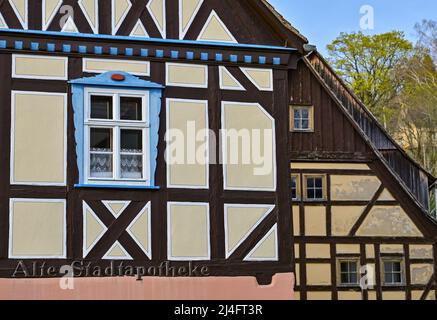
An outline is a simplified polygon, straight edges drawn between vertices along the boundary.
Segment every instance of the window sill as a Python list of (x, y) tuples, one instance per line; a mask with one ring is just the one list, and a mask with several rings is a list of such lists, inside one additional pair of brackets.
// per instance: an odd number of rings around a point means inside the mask
[(132, 185), (112, 185), (86, 184), (77, 184), (73, 187), (80, 189), (80, 188), (89, 189), (121, 189), (142, 190), (160, 190), (160, 187), (156, 186), (142, 186), (136, 185), (138, 186)]
[(315, 131), (314, 129), (302, 130), (294, 129), (289, 131), (292, 133), (314, 133)]

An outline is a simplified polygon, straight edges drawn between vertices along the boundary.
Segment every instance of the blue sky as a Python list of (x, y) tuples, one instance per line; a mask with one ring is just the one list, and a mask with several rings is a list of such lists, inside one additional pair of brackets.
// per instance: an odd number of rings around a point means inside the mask
[(424, 19), (428, 19), (437, 20), (437, 1), (433, 0), (309, 0), (305, 1), (299, 0), (268, 0), (282, 14), (303, 34), (308, 38), (311, 44), (315, 44), (321, 53), (326, 54), (326, 45), (338, 36), (341, 31), (345, 32), (360, 31), (360, 18), (361, 20), (360, 8), (364, 5), (371, 5), (374, 9), (375, 21), (375, 26), (374, 30), (368, 30), (363, 32), (368, 33), (381, 33), (393, 30), (399, 30), (404, 31), (407, 38), (412, 41), (415, 41), (414, 25)]

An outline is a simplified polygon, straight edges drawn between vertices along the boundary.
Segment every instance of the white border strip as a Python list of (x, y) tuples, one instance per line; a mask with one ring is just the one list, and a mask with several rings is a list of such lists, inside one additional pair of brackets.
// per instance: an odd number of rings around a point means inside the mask
[[(20, 79), (29, 79), (36, 80), (34, 79), (51, 80), (62, 80), (64, 81), (68, 80), (68, 57), (47, 56), (39, 55), (14, 54), (12, 56), (12, 77)], [(60, 60), (64, 61), (64, 76), (60, 77), (51, 76), (35, 75), (20, 75), (16, 73), (16, 58), (28, 58), (32, 59), (51, 60)]]
[[(168, 202), (167, 205), (167, 257), (169, 261), (205, 261), (211, 259), (211, 239), (210, 232), (211, 234), (210, 217), (210, 207), (209, 203), (195, 202)], [(171, 231), (172, 227), (171, 222), (171, 214), (172, 216), (171, 207), (172, 205), (183, 206), (200, 206), (208, 208), (206, 213), (207, 217), (207, 227), (208, 257), (174, 257), (171, 255), (172, 249), (172, 238)]]
[[(210, 179), (209, 181), (210, 172), (209, 168), (210, 158), (210, 147), (209, 149), (210, 142), (210, 138), (208, 133), (207, 140), (207, 159), (205, 159), (206, 165), (205, 164), (206, 176), (206, 185), (173, 185), (171, 182), (171, 169), (172, 165), (170, 163), (170, 150), (168, 146), (168, 141), (166, 141), (166, 166), (167, 184), (167, 188), (184, 189), (209, 189)], [(208, 100), (194, 100), (186, 99), (166, 98), (166, 133), (170, 132), (170, 114), (169, 110), (171, 102), (184, 102), (200, 104), (204, 104), (205, 108), (205, 121), (207, 128), (205, 129), (209, 129)]]
[[(274, 86), (273, 71), (272, 69), (254, 68), (246, 68), (240, 67), (240, 69), (252, 83), (256, 86), (258, 90), (263, 91), (274, 91)], [(259, 86), (259, 85), (253, 78), (249, 73), (249, 71), (258, 71), (256, 72), (263, 71), (268, 71), (269, 73), (269, 75), (270, 87), (267, 88)]]
[[(277, 261), (279, 260), (278, 243), (278, 234), (277, 230), (278, 228), (276, 223), (270, 230), (258, 243), (249, 253), (244, 259), (244, 261), (259, 261), (257, 262), (264, 261)], [(275, 240), (275, 257), (269, 258), (251, 258), (251, 255), (256, 252), (256, 251), (273, 232), (276, 235)]]
[[(107, 231), (108, 227), (100, 220), (96, 214), (91, 208), (84, 200), (82, 205), (83, 211), (83, 253), (82, 255), (85, 259), (95, 246), (101, 239)], [(86, 215), (87, 209), (96, 220), (100, 226), (102, 226), (103, 230), (101, 233), (95, 240), (88, 248), (86, 248), (87, 238), (87, 222)]]
[[(66, 209), (67, 203), (66, 199), (41, 199), (19, 198), (11, 198), (9, 201), (9, 232), (8, 257), (11, 259), (67, 259), (67, 213)], [(59, 256), (14, 256), (13, 253), (13, 204), (19, 202), (24, 203), (28, 202), (47, 203), (62, 203), (64, 206), (64, 210), (63, 217), (64, 221), (63, 230), (63, 255)]]
[[(130, 224), (127, 228), (126, 230), (132, 238), (147, 256), (150, 259), (152, 259), (152, 239), (151, 218), (151, 201), (149, 201), (146, 205), (138, 214)], [(145, 213), (147, 209), (148, 227), (148, 247), (144, 248), (140, 241), (137, 238), (130, 229), (131, 229), (142, 215), (145, 214)]]
[[(208, 88), (209, 75), (208, 72), (208, 66), (206, 65), (195, 64), (175, 63), (166, 63), (166, 85), (169, 86), (183, 87), (192, 88)], [(169, 73), (171, 67), (178, 67), (195, 68), (204, 69), (205, 77), (205, 82), (202, 84), (184, 83), (180, 83), (170, 82), (170, 77)]]
[[(63, 93), (59, 93), (23, 91), (11, 91), (11, 133), (10, 168), (10, 181), (11, 185), (19, 185), (42, 186), (66, 186), (67, 180), (67, 164), (68, 160), (67, 129), (68, 123), (67, 94)], [(15, 106), (15, 102), (17, 94), (30, 95), (55, 96), (60, 96), (64, 97), (64, 162), (64, 166), (63, 170), (64, 175), (64, 179), (62, 183), (44, 182), (19, 182), (15, 181), (14, 163), (15, 147)]]
[[(248, 204), (224, 204), (224, 218), (225, 226), (224, 224), (225, 232), (225, 237), (226, 259), (227, 259), (232, 255), (247, 238), (247, 237), (251, 235), (256, 228), (261, 224), (276, 207), (275, 205), (263, 205), (258, 204), (254, 205)], [(265, 208), (266, 211), (253, 227), (249, 229), (239, 242), (236, 244), (232, 250), (229, 250), (229, 230), (228, 209), (230, 208), (251, 208), (255, 209), (260, 208)]]
[[(133, 60), (111, 59), (102, 59), (88, 58), (84, 58), (83, 61), (83, 72), (100, 74), (113, 71), (122, 71), (133, 75), (142, 76), (146, 76), (146, 77), (150, 76), (150, 62), (148, 61)], [(87, 62), (89, 62), (90, 61), (98, 62), (111, 63), (136, 64), (142, 64), (148, 67), (146, 72), (131, 72), (120, 70), (111, 70), (95, 69), (87, 68)]]
[(204, 2), (204, 0), (200, 0), (191, 16), (189, 21), (187, 25), (184, 30), (183, 21), (183, 0), (179, 0), (179, 38), (180, 40), (184, 39), (193, 22), (199, 11), (201, 7)]
[[(219, 66), (219, 81), (220, 89), (223, 90), (243, 91), (247, 91), (246, 90), (236, 78), (229, 72), (225, 66)], [(238, 86), (238, 87), (227, 86), (223, 84), (223, 76), (225, 72)]]
[(226, 129), (227, 131), (225, 116), (225, 107), (231, 105), (240, 105), (255, 106), (259, 108), (272, 122), (272, 126), (273, 134), (272, 138), (273, 148), (273, 160), (273, 179), (274, 179), (272, 188), (242, 187), (229, 187), (227, 181), (227, 166), (224, 162), (223, 167), (223, 182), (224, 190), (237, 191), (266, 191), (275, 192), (277, 189), (277, 157), (276, 134), (276, 126), (275, 119), (258, 103), (250, 103), (238, 102), (222, 101), (221, 110), (221, 130), (222, 128), (221, 138), (223, 146), (222, 149), (222, 160), (227, 162), (228, 158), (227, 150), (228, 146), (228, 143), (226, 135)]
[[(197, 41), (207, 41), (213, 42), (234, 43), (238, 43), (238, 42), (218, 15), (215, 10), (212, 10), (212, 11), (205, 24), (200, 32), (198, 38), (197, 36)], [(201, 39), (204, 33), (208, 27), (211, 21), (214, 17), (216, 18), (223, 28), (227, 34), (232, 40), (228, 40), (210, 39)]]

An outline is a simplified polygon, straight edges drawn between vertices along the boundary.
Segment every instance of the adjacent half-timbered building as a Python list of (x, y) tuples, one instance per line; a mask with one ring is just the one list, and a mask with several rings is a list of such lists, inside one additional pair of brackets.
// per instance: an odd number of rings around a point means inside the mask
[[(47, 279), (65, 274), (60, 267), (74, 265), (74, 275), (90, 286), (95, 277), (117, 277), (99, 272), (116, 263), (124, 275), (175, 278), (166, 283), (168, 297), (184, 298), (184, 288), (191, 283), (204, 283), (203, 298), (217, 297), (216, 287), (225, 292), (242, 291), (238, 297), (290, 298), (309, 299), (436, 299), (437, 224), (429, 215), (429, 191), (435, 179), (403, 151), (307, 41), (307, 40), (264, 0), (0, 0), (0, 277), (4, 279), (31, 277)], [(247, 286), (247, 277), (256, 277), (258, 286)], [(179, 278), (192, 276), (187, 282), (179, 282)]]

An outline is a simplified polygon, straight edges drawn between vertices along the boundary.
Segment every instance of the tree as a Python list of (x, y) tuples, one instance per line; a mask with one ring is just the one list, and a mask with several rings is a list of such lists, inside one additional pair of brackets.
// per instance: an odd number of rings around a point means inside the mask
[(398, 106), (397, 120), (395, 124), (398, 129), (397, 132), (398, 139), (412, 156), (416, 159), (427, 169), (435, 175), (437, 175), (437, 69), (429, 50), (418, 47), (412, 57), (404, 61), (396, 71), (397, 77), (403, 81), (403, 85), (399, 95), (392, 103)]
[(413, 47), (411, 43), (406, 40), (402, 32), (395, 31), (387, 33), (374, 35), (365, 35), (361, 32), (355, 33), (341, 33), (327, 48), (330, 56), (329, 60), (336, 70), (344, 79), (362, 101), (387, 128), (390, 120), (396, 111), (390, 108), (390, 103), (399, 93), (402, 83), (393, 72), (397, 65), (407, 57)]

